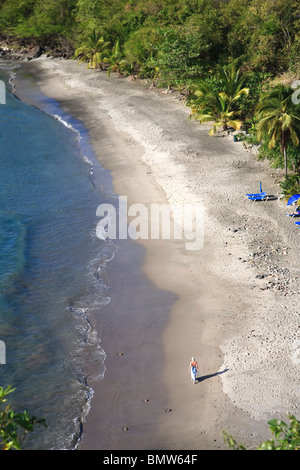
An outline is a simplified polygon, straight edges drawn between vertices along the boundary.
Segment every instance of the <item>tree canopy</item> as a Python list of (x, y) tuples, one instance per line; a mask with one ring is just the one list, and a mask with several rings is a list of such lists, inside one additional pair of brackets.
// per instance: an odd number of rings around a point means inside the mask
[[(48, 52), (65, 50), (68, 57), (78, 58), (86, 62), (90, 68), (106, 69), (108, 73), (115, 72), (152, 80), (159, 87), (179, 88), (185, 92), (194, 117), (202, 122), (212, 119), (215, 124), (210, 133), (229, 127), (250, 129), (261, 134), (250, 137), (258, 142), (261, 135), (260, 157), (271, 159), (276, 167), (288, 167), (299, 173), (300, 169), (300, 130), (298, 126), (298, 110), (292, 109), (289, 115), (281, 108), (276, 120), (272, 113), (267, 117), (267, 109), (270, 105), (268, 92), (273, 83), (284, 78), (289, 87), (300, 74), (300, 19), (299, 0), (0, 0), (0, 36), (5, 41), (16, 40), (21, 45), (27, 41), (37, 43)], [(201, 88), (203, 84), (208, 93), (205, 100), (201, 95)], [(260, 114), (256, 107), (263, 95), (265, 104), (260, 103)], [(281, 133), (279, 122), (286, 117)]]
[(0, 30), (3, 37), (34, 38), (42, 43), (52, 37), (58, 41), (68, 41), (75, 51), (90, 37), (94, 30), (109, 43), (112, 50), (118, 40), (126, 63), (133, 69), (156, 74), (167, 83), (172, 79), (192, 80), (196, 77), (203, 76), (215, 66), (229, 63), (240, 57), (248, 69), (261, 72), (267, 72), (275, 75), (287, 71), (298, 71), (300, 48), (300, 18), (298, 0), (0, 0)]

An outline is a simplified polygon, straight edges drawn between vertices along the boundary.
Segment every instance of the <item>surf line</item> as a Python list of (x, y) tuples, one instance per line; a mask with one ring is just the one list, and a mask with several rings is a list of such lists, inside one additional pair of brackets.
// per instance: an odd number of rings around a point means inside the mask
[(203, 247), (204, 241), (204, 209), (202, 204), (150, 204), (150, 208), (144, 204), (136, 203), (128, 207), (127, 196), (119, 196), (118, 211), (113, 204), (104, 203), (98, 206), (96, 212), (96, 216), (101, 218), (96, 227), (96, 235), (100, 240), (115, 239), (125, 239), (130, 238), (134, 240), (141, 239), (150, 239), (154, 240), (161, 239), (169, 240), (170, 239), (185, 240), (185, 250), (199, 250)]

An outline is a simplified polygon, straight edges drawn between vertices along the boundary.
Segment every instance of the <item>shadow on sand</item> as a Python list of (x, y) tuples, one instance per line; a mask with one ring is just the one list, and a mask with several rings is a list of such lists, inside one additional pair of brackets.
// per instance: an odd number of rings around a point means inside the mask
[(196, 383), (199, 383), (210, 378), (220, 375), (228, 371), (230, 369), (223, 369), (225, 370), (216, 373), (200, 377), (199, 376), (196, 380)]

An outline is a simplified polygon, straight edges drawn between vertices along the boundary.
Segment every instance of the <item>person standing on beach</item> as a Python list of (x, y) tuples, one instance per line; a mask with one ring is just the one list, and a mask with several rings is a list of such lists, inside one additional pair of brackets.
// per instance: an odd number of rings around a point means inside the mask
[(195, 383), (196, 383), (196, 379), (197, 375), (199, 372), (198, 364), (195, 359), (195, 357), (192, 357), (189, 367), (189, 370), (191, 374), (191, 380)]

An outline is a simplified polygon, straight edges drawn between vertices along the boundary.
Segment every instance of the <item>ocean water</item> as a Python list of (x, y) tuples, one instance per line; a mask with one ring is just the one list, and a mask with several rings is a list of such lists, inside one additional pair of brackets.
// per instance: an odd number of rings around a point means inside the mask
[(106, 265), (114, 256), (118, 246), (115, 242), (101, 241), (96, 237), (96, 209), (100, 203), (114, 203), (116, 198), (111, 189), (110, 175), (97, 164), (84, 129), (81, 124), (65, 114), (54, 101), (44, 97), (44, 112), (19, 100), (11, 93), (14, 73), (18, 73), (18, 65), (4, 60), (0, 64), (0, 79), (6, 82), (6, 104), (0, 105), (0, 336), (6, 347), (6, 364), (0, 365), (0, 386), (12, 385), (16, 389), (9, 399), (15, 410), (26, 409), (35, 416), (47, 420), (47, 429), (39, 425), (24, 444), (23, 449), (72, 449), (76, 447), (93, 392), (93, 383), (101, 379), (105, 371), (105, 353), (101, 346), (101, 341), (89, 320), (89, 314), (94, 309), (101, 310), (110, 300), (105, 274)]

